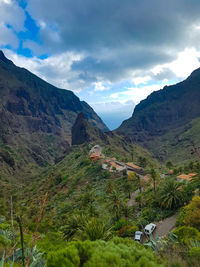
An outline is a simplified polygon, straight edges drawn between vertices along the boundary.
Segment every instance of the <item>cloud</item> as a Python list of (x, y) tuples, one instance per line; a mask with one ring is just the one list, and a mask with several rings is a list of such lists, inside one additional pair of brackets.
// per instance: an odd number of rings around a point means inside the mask
[(110, 97), (114, 99), (126, 99), (124, 100), (131, 99), (134, 103), (138, 104), (141, 100), (146, 98), (148, 95), (154, 91), (156, 91), (162, 89), (163, 86), (167, 84), (165, 83), (160, 83), (158, 84), (148, 85), (141, 87), (132, 87), (127, 89), (127, 90), (111, 94)]
[(17, 32), (25, 30), (24, 26), (25, 16), (24, 10), (18, 5), (17, 1), (13, 0), (0, 0), (0, 22), (4, 24), (4, 25), (8, 25), (13, 28), (13, 30)]
[[(11, 47), (15, 49), (18, 48), (19, 42), (18, 38), (17, 37), (17, 32), (24, 30), (24, 26), (25, 16), (24, 12), (18, 5), (16, 1), (12, 0), (0, 0), (0, 46), (5, 46), (9, 45)], [(15, 15), (17, 14), (18, 16)]]
[(40, 26), (40, 34), (46, 51), (51, 54), (62, 53), (67, 51), (84, 54), (84, 57), (72, 64), (72, 70), (80, 73), (80, 78), (88, 82), (95, 82), (104, 80), (113, 82), (125, 79), (132, 73), (141, 70), (145, 71), (152, 68), (156, 65), (166, 63), (176, 59), (177, 53), (194, 44), (200, 42), (199, 30), (200, 20), (199, 14), (200, 10), (200, 2), (195, 0), (171, 0), (167, 1), (151, 0), (129, 0), (125, 1), (107, 0), (109, 1), (101, 0), (97, 1), (89, 0), (60, 0), (56, 1), (46, 0), (28, 0), (27, 9)]
[(110, 90), (110, 83), (107, 83), (107, 84), (104, 82), (105, 83), (101, 82), (95, 82), (94, 85), (94, 91), (101, 91)]
[(135, 105), (133, 101), (131, 100), (127, 101), (112, 101), (104, 102), (90, 103), (95, 109), (98, 113), (102, 114), (106, 113), (106, 114), (115, 112), (116, 113), (121, 113), (121, 112), (125, 114), (129, 114), (131, 110), (132, 113), (133, 108)]
[(1, 46), (5, 46), (11, 44), (13, 45), (10, 45), (14, 48), (17, 48), (19, 43), (18, 39), (15, 34), (14, 34), (12, 29), (7, 27), (5, 24), (0, 22), (0, 44)]
[(166, 78), (169, 79), (175, 77), (183, 79), (184, 78), (190, 75), (190, 74), (194, 69), (199, 68), (200, 65), (199, 60), (200, 55), (200, 51), (197, 51), (193, 46), (191, 49), (187, 48), (179, 53), (178, 54), (176, 59), (169, 63), (168, 63), (161, 65), (157, 65), (154, 69), (153, 67), (152, 71), (156, 79), (162, 79)]
[[(74, 89), (80, 90), (93, 86), (94, 90), (99, 91), (107, 90), (112, 87), (105, 85), (119, 83), (129, 79), (137, 86), (140, 83), (151, 81), (151, 79), (159, 80), (170, 79), (177, 75), (183, 77), (187, 70), (183, 71), (183, 67), (175, 64), (176, 60), (180, 63), (179, 53), (192, 48), (200, 50), (200, 19), (199, 15), (200, 9), (200, 1), (174, 0), (165, 1), (153, 0), (130, 0), (122, 1), (110, 0), (106, 1), (80, 0), (28, 0), (25, 9), (39, 28), (39, 42), (28, 39), (23, 41), (23, 48), (28, 48), (37, 56), (44, 54), (49, 55), (49, 60), (43, 61), (44, 67), (37, 65), (43, 76), (52, 81), (52, 73), (56, 74), (54, 83)], [(18, 42), (15, 33), (24, 30), (25, 13), (16, 0), (0, 0), (0, 20), (4, 24), (0, 24), (2, 45), (11, 44), (16, 49)], [(76, 56), (77, 60), (69, 60), (69, 63), (61, 64), (61, 57), (66, 54)], [(60, 65), (65, 70), (53, 71), (53, 60), (57, 62), (57, 57)], [(155, 75), (152, 71), (157, 66), (161, 66), (161, 71)], [(190, 65), (197, 66), (194, 62), (194, 58), (190, 60)], [(182, 73), (178, 72), (176, 68), (182, 69)], [(64, 56), (63, 61), (69, 59)], [(8, 29), (7, 25), (13, 26)]]
[(115, 129), (120, 125), (122, 121), (128, 118), (132, 115), (135, 104), (132, 100), (127, 100), (129, 101), (110, 101), (106, 102), (90, 103), (90, 104), (94, 109), (100, 116), (109, 128), (111, 130)]
[(76, 79), (78, 74), (70, 72), (70, 67), (73, 61), (80, 60), (81, 56), (76, 54), (66, 52), (61, 54), (58, 56), (52, 56), (48, 58), (44, 59), (40, 59), (36, 57), (31, 58), (27, 58), (24, 56), (18, 55), (10, 50), (4, 49), (5, 55), (13, 61), (17, 65), (25, 68), (29, 70), (43, 79), (56, 86), (60, 88), (69, 89), (75, 91), (73, 92), (78, 92), (80, 89), (80, 81)]

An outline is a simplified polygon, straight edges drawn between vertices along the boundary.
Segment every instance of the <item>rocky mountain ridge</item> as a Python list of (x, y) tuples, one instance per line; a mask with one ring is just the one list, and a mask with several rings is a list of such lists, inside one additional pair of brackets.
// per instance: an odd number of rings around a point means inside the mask
[[(194, 155), (193, 151), (200, 148), (200, 138), (194, 138), (195, 134), (190, 134), (186, 137), (188, 131), (191, 130), (194, 125), (200, 117), (200, 68), (192, 72), (193, 73), (185, 80), (172, 86), (166, 86), (161, 90), (154, 92), (136, 106), (131, 118), (123, 122), (120, 127), (116, 131), (117, 133), (142, 145), (151, 151), (158, 159), (165, 160), (175, 157), (177, 145), (179, 147), (179, 161), (189, 159), (193, 159)], [(182, 151), (186, 151), (182, 154), (181, 150), (181, 145), (182, 147)]]
[[(43, 167), (56, 161), (69, 151), (71, 143), (71, 130), (78, 114), (82, 112), (88, 121), (93, 125), (103, 131), (108, 131), (107, 127), (94, 111), (86, 102), (82, 101), (71, 91), (57, 88), (41, 79), (27, 70), (16, 66), (13, 62), (6, 58), (2, 51), (0, 51), (0, 143), (0, 164), (2, 169), (6, 169), (7, 175), (11, 175), (18, 170), (28, 165), (34, 166), (34, 168)], [(12, 158), (13, 164), (9, 165), (10, 160), (5, 161), (5, 158)]]

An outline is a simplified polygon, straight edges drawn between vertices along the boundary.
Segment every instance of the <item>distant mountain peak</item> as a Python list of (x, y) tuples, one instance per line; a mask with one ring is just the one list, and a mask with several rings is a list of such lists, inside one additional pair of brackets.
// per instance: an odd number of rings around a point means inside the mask
[(101, 142), (107, 142), (107, 140), (106, 136), (101, 130), (90, 123), (83, 112), (82, 112), (78, 114), (75, 122), (72, 128), (72, 145), (78, 145), (82, 144), (86, 142), (100, 141)]
[(11, 60), (7, 59), (2, 50), (0, 50), (0, 60), (7, 64), (13, 64), (13, 62)]
[[(69, 152), (69, 148), (71, 144), (71, 130), (78, 114), (82, 112), (86, 118), (86, 130), (89, 129), (88, 133), (95, 132), (94, 136), (98, 135), (99, 132), (108, 130), (106, 126), (91, 107), (85, 102), (81, 102), (79, 98), (71, 91), (57, 88), (36, 76), (24, 68), (18, 67), (7, 58), (1, 50), (0, 52), (0, 143), (0, 174), (2, 174), (1, 170), (3, 169), (3, 173), (11, 172), (13, 176), (19, 177), (23, 171), (24, 175), (28, 177), (34, 174), (35, 170), (39, 168), (44, 168), (48, 165), (56, 162)], [(15, 159), (5, 151), (4, 146), (7, 146), (18, 155)], [(96, 130), (90, 130), (91, 126), (87, 126), (89, 122), (93, 125), (100, 128)], [(20, 150), (16, 149), (20, 146)]]
[(144, 100), (143, 100), (135, 107), (134, 112), (131, 118), (123, 122), (116, 132), (128, 138), (130, 138), (136, 142), (143, 145), (151, 151), (158, 158), (164, 161), (169, 159), (180, 160), (193, 160), (195, 157), (199, 159), (200, 143), (199, 133), (200, 109), (199, 107), (200, 103), (200, 67), (192, 72), (190, 76), (185, 80), (174, 85), (166, 86), (161, 90), (153, 92)]

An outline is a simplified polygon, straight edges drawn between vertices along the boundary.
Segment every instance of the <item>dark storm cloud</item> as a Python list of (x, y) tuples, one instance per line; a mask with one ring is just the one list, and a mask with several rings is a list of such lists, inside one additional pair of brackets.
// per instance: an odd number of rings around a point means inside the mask
[[(117, 81), (121, 76), (125, 77), (130, 75), (130, 72), (134, 69), (146, 69), (150, 68), (154, 64), (164, 62), (166, 62), (173, 59), (173, 56), (168, 54), (165, 52), (161, 53), (160, 51), (156, 51), (153, 49), (147, 49), (149, 48), (143, 49), (137, 49), (133, 47), (133, 49), (119, 49), (114, 51), (112, 50), (109, 56), (105, 57), (101, 57), (101, 55), (91, 56), (86, 57), (80, 61), (76, 61), (71, 65), (71, 69), (75, 71), (80, 71), (85, 74), (85, 78), (93, 76), (98, 75), (98, 76), (108, 80)], [(142, 57), (145, 60), (141, 60), (141, 53)]]
[(88, 80), (98, 80), (97, 76), (103, 79), (107, 79), (111, 81), (124, 78), (132, 71), (150, 68), (156, 64), (160, 64), (171, 60), (177, 56), (177, 53), (187, 47), (194, 46), (194, 41), (199, 45), (199, 33), (195, 31), (194, 26), (200, 24), (200, 1), (194, 0), (127, 0), (123, 1), (119, 0), (56, 0), (29, 0), (27, 8), (30, 13), (41, 26), (40, 35), (47, 51), (52, 54), (60, 53), (64, 51), (74, 51), (84, 55), (83, 59), (72, 64), (72, 70), (80, 72), (79, 77)]

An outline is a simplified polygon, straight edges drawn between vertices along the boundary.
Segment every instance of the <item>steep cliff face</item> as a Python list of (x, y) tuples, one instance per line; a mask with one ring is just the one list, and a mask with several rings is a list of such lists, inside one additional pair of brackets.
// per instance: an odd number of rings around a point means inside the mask
[(77, 118), (72, 128), (72, 145), (78, 145), (82, 144), (86, 142), (89, 143), (93, 143), (97, 142), (98, 143), (102, 143), (106, 144), (107, 140), (107, 138), (105, 134), (98, 128), (94, 126), (87, 120), (86, 119), (83, 113), (80, 113), (77, 117)]
[[(116, 132), (141, 144), (153, 151), (155, 156), (163, 160), (173, 157), (178, 152), (174, 148), (176, 147), (175, 143), (180, 144), (183, 134), (194, 126), (194, 120), (200, 118), (200, 69), (197, 69), (184, 81), (172, 86), (166, 86), (161, 90), (153, 93), (137, 105), (131, 118), (123, 122)], [(181, 156), (184, 160), (194, 158), (194, 153), (192, 156), (191, 152), (194, 148), (199, 149), (200, 141), (195, 138), (195, 145), (193, 139), (194, 135), (192, 133), (187, 139), (188, 142), (183, 142), (182, 152), (185, 151)]]
[[(11, 174), (15, 173), (20, 169), (27, 166), (27, 163), (35, 168), (42, 167), (55, 162), (59, 158), (69, 151), (71, 140), (71, 130), (78, 113), (83, 112), (85, 117), (95, 126), (104, 131), (109, 130), (102, 121), (88, 104), (80, 101), (78, 97), (73, 92), (56, 88), (25, 69), (15, 66), (12, 61), (8, 60), (0, 50), (0, 142), (0, 151), (5, 155), (7, 152), (14, 162), (13, 166), (8, 165), (5, 160), (5, 157), (0, 155), (0, 166)], [(32, 167), (26, 171), (30, 172)]]

